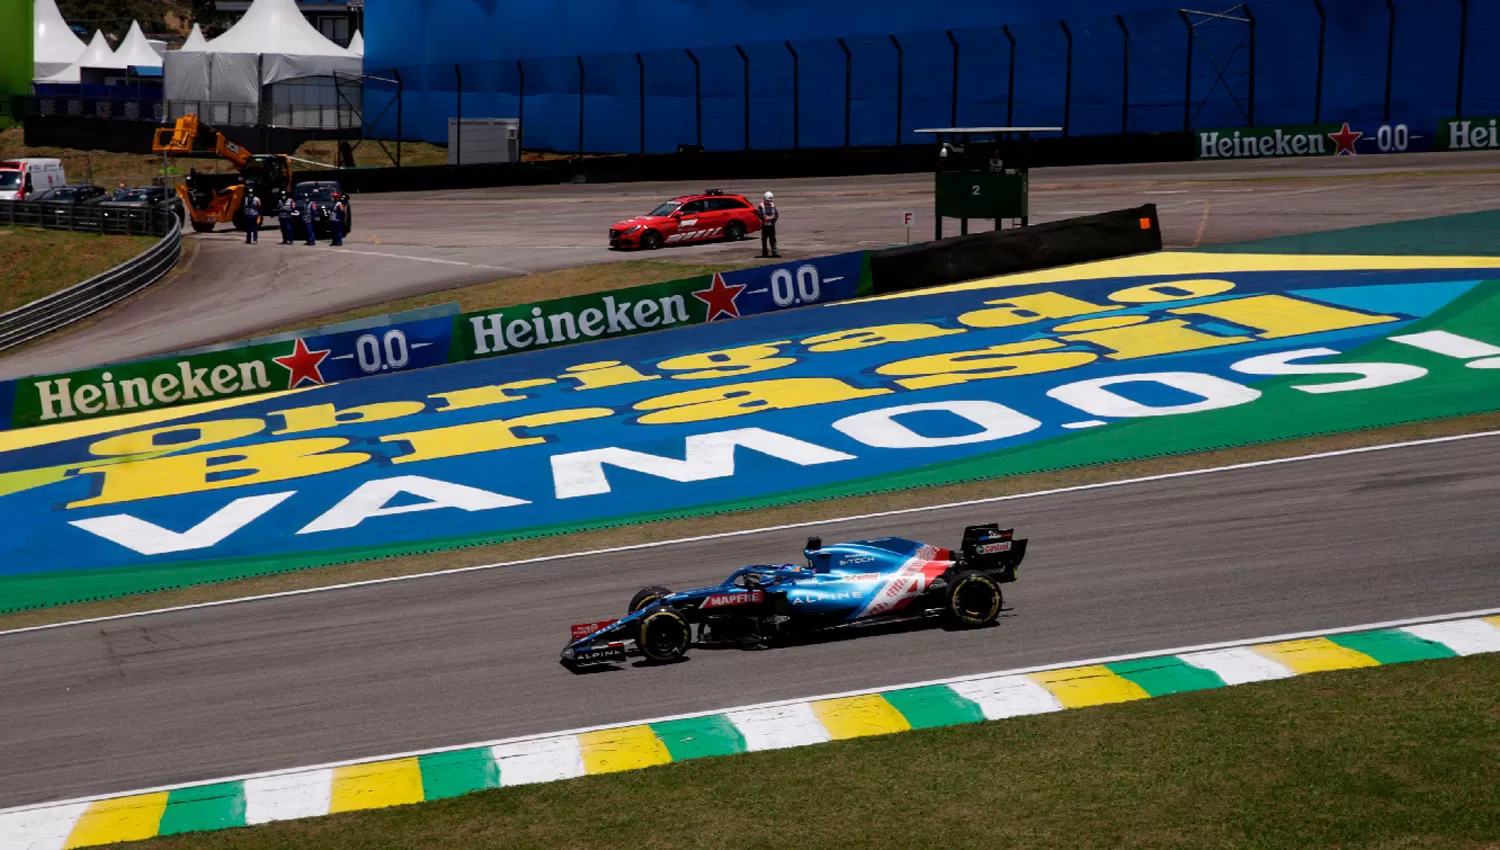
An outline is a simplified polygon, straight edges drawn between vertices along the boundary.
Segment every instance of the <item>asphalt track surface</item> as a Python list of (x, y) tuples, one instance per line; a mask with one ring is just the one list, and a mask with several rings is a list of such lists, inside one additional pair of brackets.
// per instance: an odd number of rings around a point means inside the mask
[[(624, 254), (606, 249), (608, 225), (649, 209), (666, 197), (705, 188), (697, 182), (545, 186), (357, 196), (353, 200), (355, 230), (343, 248), (280, 245), (274, 228), (253, 248), (231, 231), (189, 236), (199, 248), (188, 272), (116, 309), (90, 326), (0, 359), (0, 379), (56, 372), (149, 356), (237, 338), (364, 305), (527, 273), (644, 257), (700, 262), (748, 261), (758, 253), (758, 242), (678, 247), (651, 254)], [(1166, 247), (1181, 248), (1492, 208), (1500, 188), (1500, 152), (1097, 166), (1032, 171), (1032, 208), (1037, 222), (1152, 203), (1158, 203)], [(756, 196), (767, 187), (776, 191), (782, 211), (782, 253), (790, 259), (905, 242), (901, 211), (917, 213), (914, 241), (932, 236), (930, 174), (776, 181), (724, 188)]]
[[(0, 636), (0, 807), (689, 712), (1089, 658), (1500, 606), (1500, 538), (1494, 532), (1500, 498), (1500, 436), (1480, 437), (914, 514), (411, 580)], [(833, 541), (893, 534), (955, 546), (966, 524), (993, 520), (1011, 524), (1032, 541), (1020, 582), (1007, 588), (1011, 609), (997, 627), (978, 631), (906, 630), (762, 651), (697, 650), (683, 663), (574, 676), (556, 662), (570, 624), (620, 614), (632, 592), (645, 582), (685, 588), (717, 581), (742, 564), (796, 559), (809, 532)]]

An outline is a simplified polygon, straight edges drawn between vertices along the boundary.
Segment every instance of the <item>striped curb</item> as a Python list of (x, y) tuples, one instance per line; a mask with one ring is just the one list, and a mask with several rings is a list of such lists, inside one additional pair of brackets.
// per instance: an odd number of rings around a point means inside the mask
[(1320, 672), (1500, 651), (1500, 616), (1487, 611), (1483, 616), (1400, 624), (1196, 648), (1172, 654), (1124, 657), (1079, 665), (1019, 671), (693, 715), (360, 762), (282, 771), (237, 779), (0, 811), (0, 850), (61, 850), (442, 799), (474, 791), (629, 770), (705, 757), (776, 749), (1121, 702)]

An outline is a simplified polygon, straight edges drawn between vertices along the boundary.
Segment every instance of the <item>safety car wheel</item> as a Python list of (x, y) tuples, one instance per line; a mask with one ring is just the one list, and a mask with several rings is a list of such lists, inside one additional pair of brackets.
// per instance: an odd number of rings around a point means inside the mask
[(658, 586), (648, 586), (638, 591), (630, 601), (627, 614), (632, 614), (646, 607), (656, 601), (670, 595), (673, 592), (666, 588)]
[(946, 593), (945, 618), (953, 627), (972, 628), (987, 625), (997, 619), (1003, 600), (999, 585), (985, 574), (978, 571), (969, 570), (960, 573), (950, 581)]
[(648, 230), (640, 237), (640, 247), (644, 250), (655, 250), (661, 248), (662, 244), (662, 236), (656, 231), (652, 230)]
[(659, 663), (676, 661), (682, 658), (690, 646), (692, 637), (690, 625), (684, 616), (674, 608), (664, 607), (646, 614), (639, 623), (636, 638), (637, 648), (648, 661)]
[(730, 242), (737, 242), (743, 240), (746, 234), (746, 229), (743, 223), (736, 221), (732, 221), (725, 227), (725, 241)]

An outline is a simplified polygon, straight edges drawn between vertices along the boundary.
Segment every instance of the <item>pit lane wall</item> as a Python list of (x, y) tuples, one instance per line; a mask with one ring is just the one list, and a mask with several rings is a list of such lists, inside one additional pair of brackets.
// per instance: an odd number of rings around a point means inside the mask
[(1114, 704), (1324, 672), (1500, 652), (1500, 617), (1488, 611), (1470, 616), (1366, 626), (1331, 633), (1291, 635), (1252, 641), (1003, 672), (873, 691), (826, 696), (432, 751), (427, 751), (0, 811), (0, 850), (41, 850), (93, 846), (445, 799), (477, 791), (643, 768), (707, 757), (731, 755)]
[(1222, 448), (1500, 409), (1500, 257), (1158, 253), (775, 313), (751, 322), (724, 322), (475, 361), (449, 367), (0, 434), (0, 505), (16, 530), (0, 541), (0, 610), (15, 610), (317, 566), (653, 521)]

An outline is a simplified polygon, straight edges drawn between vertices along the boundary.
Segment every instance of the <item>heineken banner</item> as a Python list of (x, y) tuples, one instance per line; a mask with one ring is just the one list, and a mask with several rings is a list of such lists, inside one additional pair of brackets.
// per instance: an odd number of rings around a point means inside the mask
[(0, 383), (0, 430), (93, 418), (300, 388), (461, 361), (760, 314), (793, 307), (846, 300), (871, 293), (866, 252), (853, 253), (754, 268), (457, 316), (445, 316), (335, 333), (312, 332), (287, 340), (167, 357)]
[(1307, 125), (1199, 130), (1195, 157), (1199, 160), (1355, 155), (1385, 153), (1418, 152), (1447, 149), (1435, 145), (1435, 132), (1430, 128), (1399, 122), (1353, 122), (1341, 121)]
[(641, 286), (606, 293), (585, 295), (460, 315), (457, 319), (452, 360), (456, 362), (600, 339), (626, 336), (647, 331), (761, 314), (787, 308), (846, 300), (870, 294), (867, 255), (862, 251)]
[(1440, 151), (1457, 151), (1495, 149), (1500, 148), (1500, 118), (1487, 116), (1475, 118), (1456, 118), (1444, 120), (1440, 123), (1437, 136), (1434, 142), (1434, 149)]

